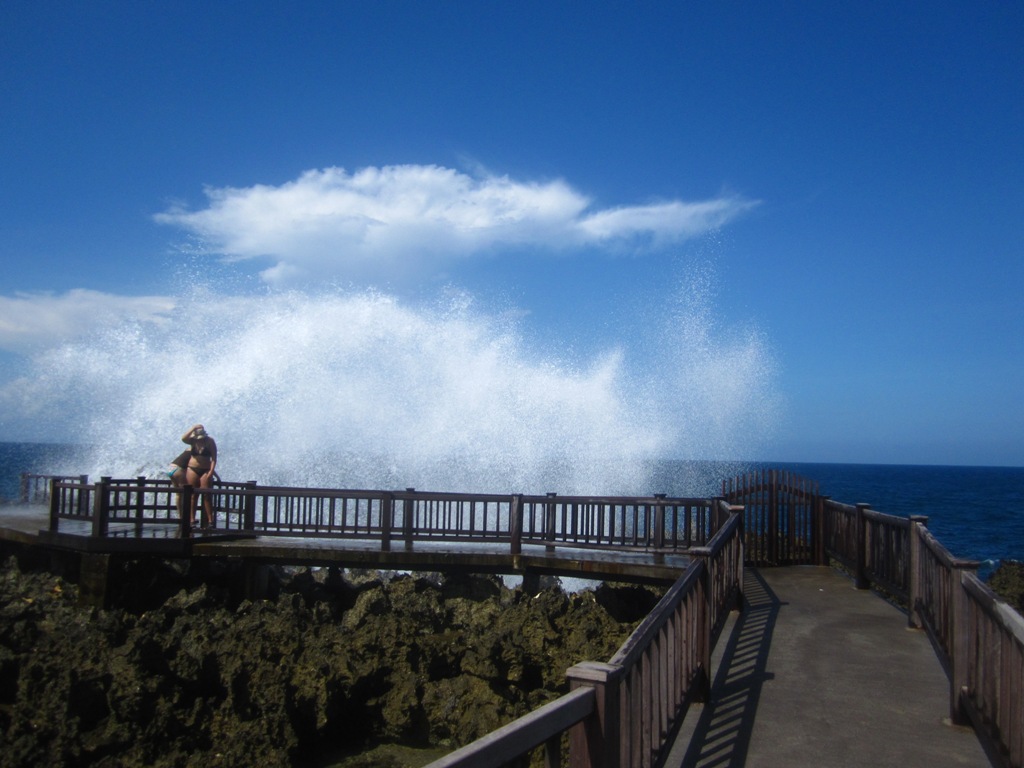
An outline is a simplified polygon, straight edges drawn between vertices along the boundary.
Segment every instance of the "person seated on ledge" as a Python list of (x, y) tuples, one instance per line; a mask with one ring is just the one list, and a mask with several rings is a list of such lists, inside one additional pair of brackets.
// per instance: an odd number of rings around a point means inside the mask
[(171, 463), (165, 472), (174, 486), (179, 488), (186, 484), (187, 470), (191, 454), (191, 450), (185, 450), (176, 457)]
[[(206, 432), (203, 424), (196, 424), (182, 436), (182, 441), (191, 446), (190, 455), (186, 472), (185, 482), (195, 488), (211, 488), (217, 461), (217, 447), (215, 441)], [(212, 498), (206, 494), (203, 503), (203, 527), (213, 527), (214, 519)], [(195, 519), (196, 503), (197, 499), (194, 495), (192, 499), (191, 519)]]

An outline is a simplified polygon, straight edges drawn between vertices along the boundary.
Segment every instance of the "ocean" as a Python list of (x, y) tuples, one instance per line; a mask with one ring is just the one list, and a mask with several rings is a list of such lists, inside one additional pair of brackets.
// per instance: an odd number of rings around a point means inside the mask
[[(800, 463), (759, 463), (679, 462), (659, 462), (653, 473), (658, 491), (674, 495), (704, 495), (721, 479), (743, 470), (770, 467), (788, 470), (818, 482), (821, 492), (840, 502), (852, 503), (868, 502), (874, 510), (901, 516), (927, 515), (930, 530), (953, 555), (980, 561), (984, 573), (1003, 560), (1024, 560), (1024, 467), (1003, 467)], [(9, 501), (18, 498), (21, 472), (49, 473), (56, 467), (74, 467), (76, 456), (86, 456), (86, 450), (75, 446), (32, 443), (0, 443), (0, 500)], [(687, 488), (683, 478), (700, 478), (703, 488)], [(510, 489), (527, 493), (552, 491), (558, 488)], [(461, 490), (456, 488), (439, 488), (430, 490)], [(648, 487), (636, 493), (653, 492)]]
[(1024, 467), (839, 464), (772, 464), (818, 481), (821, 492), (838, 501), (849, 503), (869, 503), (873, 509), (898, 516), (923, 515), (929, 517), (928, 528), (953, 555), (980, 561), (984, 568), (991, 568), (1003, 560), (1024, 560)]

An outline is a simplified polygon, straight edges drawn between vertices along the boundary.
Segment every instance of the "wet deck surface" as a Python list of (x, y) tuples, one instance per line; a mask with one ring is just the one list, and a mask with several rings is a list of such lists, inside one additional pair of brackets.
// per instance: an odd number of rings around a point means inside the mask
[(852, 581), (832, 568), (806, 567), (747, 570), (745, 581), (746, 612), (734, 616), (723, 632), (715, 652), (712, 703), (690, 709), (665, 768), (787, 768), (809, 766), (839, 768), (878, 766), (901, 768), (960, 766), (982, 767), (991, 765), (972, 729), (949, 725), (949, 682), (925, 632), (908, 629), (906, 613), (869, 591), (855, 590)]
[(379, 538), (319, 538), (279, 536), (254, 536), (226, 529), (195, 530), (190, 538), (181, 539), (176, 524), (146, 524), (140, 535), (132, 522), (112, 522), (104, 539), (89, 538), (90, 523), (61, 519), (58, 536), (48, 532), (49, 516), (45, 506), (0, 506), (0, 538), (29, 543), (44, 543), (89, 552), (149, 553), (174, 557), (228, 557), (247, 558), (273, 564), (312, 565), (362, 568), (458, 570), (513, 574), (531, 572), (587, 579), (639, 579), (672, 583), (691, 562), (685, 553), (668, 552), (657, 554), (559, 546), (552, 549), (539, 545), (524, 544), (520, 554), (512, 554), (509, 545), (439, 540), (417, 541), (409, 548), (403, 540), (393, 540), (385, 552)]

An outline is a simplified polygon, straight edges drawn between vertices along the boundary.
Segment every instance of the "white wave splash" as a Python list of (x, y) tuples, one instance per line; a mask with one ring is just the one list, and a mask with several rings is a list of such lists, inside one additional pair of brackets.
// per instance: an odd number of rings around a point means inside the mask
[(31, 361), (32, 374), (5, 387), (0, 397), (71, 441), (94, 446), (90, 466), (67, 470), (119, 476), (153, 475), (183, 448), (178, 438), (191, 424), (202, 421), (219, 443), (221, 477), (267, 484), (540, 493), (650, 493), (650, 458), (735, 458), (756, 448), (770, 429), (775, 412), (771, 353), (758, 333), (720, 333), (707, 300), (692, 297), (659, 320), (659, 330), (637, 342), (649, 362), (636, 371), (630, 362), (638, 351), (625, 343), (580, 365), (528, 347), (514, 321), (474, 309), (471, 300), (426, 309), (374, 292), (280, 293), (256, 297), (225, 296), (199, 288), (177, 300), (168, 323), (126, 323), (115, 330), (40, 353)]

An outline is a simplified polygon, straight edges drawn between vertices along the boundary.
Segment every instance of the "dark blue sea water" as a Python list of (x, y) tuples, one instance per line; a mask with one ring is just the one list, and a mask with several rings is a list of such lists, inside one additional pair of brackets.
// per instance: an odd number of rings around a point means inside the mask
[(873, 509), (900, 516), (923, 515), (929, 518), (928, 527), (944, 546), (957, 556), (978, 560), (991, 566), (1005, 559), (1024, 560), (1024, 467), (926, 466), (843, 464), (791, 464), (777, 465), (818, 481), (821, 492), (839, 501), (851, 503), (869, 502)]
[[(716, 476), (716, 493), (720, 492), (720, 478), (736, 476), (737, 472), (767, 468), (784, 469), (818, 482), (821, 493), (844, 503), (869, 503), (872, 509), (899, 516), (919, 515), (928, 516), (928, 528), (953, 555), (983, 562), (983, 572), (1005, 559), (1024, 560), (1024, 467), (999, 467), (809, 463), (753, 463), (744, 468), (740, 465), (707, 462), (699, 474)], [(665, 462), (659, 468), (658, 489), (664, 488), (670, 495), (687, 495), (686, 489), (672, 485), (672, 477), (685, 474), (683, 462)]]
[[(654, 488), (642, 489), (636, 493), (663, 492), (673, 495), (705, 495), (720, 487), (720, 479), (747, 469), (770, 467), (789, 470), (818, 482), (822, 493), (845, 503), (869, 503), (873, 509), (900, 516), (923, 515), (929, 517), (929, 528), (942, 544), (956, 556), (979, 560), (990, 567), (1004, 559), (1024, 560), (1024, 467), (922, 466), (811, 463), (747, 465), (706, 462), (702, 463), (665, 461), (656, 465)], [(50, 473), (58, 466), (66, 473), (77, 455), (85, 456), (85, 449), (73, 446), (44, 444), (0, 443), (0, 500), (17, 499), (21, 472)], [(701, 487), (686, 487), (697, 482)]]
[(84, 456), (84, 448), (68, 445), (33, 443), (10, 443), (0, 442), (0, 503), (17, 500), (20, 493), (20, 477), (23, 472), (46, 474), (64, 471), (67, 466), (75, 466), (77, 456)]

